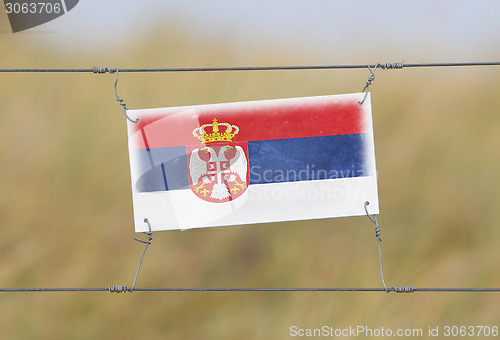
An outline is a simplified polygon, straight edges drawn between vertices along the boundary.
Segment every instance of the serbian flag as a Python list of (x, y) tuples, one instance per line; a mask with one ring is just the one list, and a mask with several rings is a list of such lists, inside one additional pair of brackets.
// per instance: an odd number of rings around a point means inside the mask
[(204, 105), (128, 111), (128, 115), (138, 123), (128, 122), (128, 131), (135, 227), (136, 232), (148, 231), (147, 219), (153, 231), (194, 228), (363, 215), (365, 201), (370, 202), (370, 213), (378, 214), (378, 199), (371, 108), (369, 93), (362, 106), (358, 102), (364, 98), (362, 94), (353, 94)]

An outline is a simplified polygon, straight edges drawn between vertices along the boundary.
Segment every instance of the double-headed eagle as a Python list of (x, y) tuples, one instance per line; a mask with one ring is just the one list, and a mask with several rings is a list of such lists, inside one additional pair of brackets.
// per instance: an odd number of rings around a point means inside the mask
[[(239, 177), (242, 182), (246, 183), (247, 169), (247, 162), (245, 154), (243, 150), (240, 146), (226, 146), (220, 148), (218, 155), (212, 147), (206, 147), (202, 149), (196, 149), (192, 151), (189, 164), (190, 174), (193, 185), (196, 185), (200, 179), (206, 184), (214, 183), (210, 197), (221, 200), (230, 196), (226, 182), (234, 182)], [(228, 160), (224, 152), (234, 147), (236, 152), (234, 156)], [(200, 158), (199, 152), (207, 152), (209, 156), (208, 162)], [(229, 160), (229, 166), (226, 165)]]

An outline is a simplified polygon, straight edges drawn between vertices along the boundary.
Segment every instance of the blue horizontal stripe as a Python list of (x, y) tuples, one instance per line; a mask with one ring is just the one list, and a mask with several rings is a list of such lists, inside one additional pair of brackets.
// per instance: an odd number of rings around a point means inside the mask
[(147, 192), (171, 190), (188, 189), (189, 187), (186, 147), (174, 147), (147, 149), (142, 149), (134, 150), (136, 161), (138, 164), (137, 173), (135, 174), (138, 178), (135, 184), (135, 189), (139, 192)]
[[(298, 138), (248, 142), (248, 149), (250, 173), (250, 185), (258, 184), (303, 181), (368, 176), (367, 159), (365, 148), (368, 136), (363, 134), (342, 135)], [(188, 164), (186, 147), (181, 147), (172, 147), (134, 150), (136, 162), (138, 163), (134, 177), (138, 178), (134, 186), (138, 192), (146, 192), (189, 189), (189, 179)]]
[(369, 175), (366, 163), (367, 157), (365, 147), (367, 140), (367, 134), (350, 134), (346, 135), (325, 136), (248, 142), (250, 173), (250, 184), (256, 184), (288, 182), (359, 177)]

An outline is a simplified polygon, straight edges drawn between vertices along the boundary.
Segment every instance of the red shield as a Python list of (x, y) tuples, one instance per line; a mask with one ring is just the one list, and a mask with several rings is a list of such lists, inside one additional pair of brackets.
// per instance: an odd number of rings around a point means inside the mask
[(248, 150), (247, 143), (219, 142), (217, 143), (210, 143), (193, 146), (187, 146), (188, 173), (190, 188), (194, 194), (205, 201), (217, 203), (228, 202), (240, 197), (247, 189), (249, 182)]

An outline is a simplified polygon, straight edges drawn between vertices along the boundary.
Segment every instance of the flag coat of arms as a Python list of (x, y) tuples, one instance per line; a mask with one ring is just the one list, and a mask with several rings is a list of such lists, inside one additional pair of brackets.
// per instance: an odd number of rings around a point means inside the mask
[(352, 94), (177, 107), (156, 109), (128, 110), (128, 116), (140, 120), (136, 123), (128, 122), (129, 147), (135, 226), (135, 232), (148, 231), (147, 219), (153, 231), (181, 229), (364, 215), (364, 202), (370, 201), (370, 213), (378, 214), (378, 199), (370, 95), (361, 106), (357, 103), (364, 98), (362, 94)]

